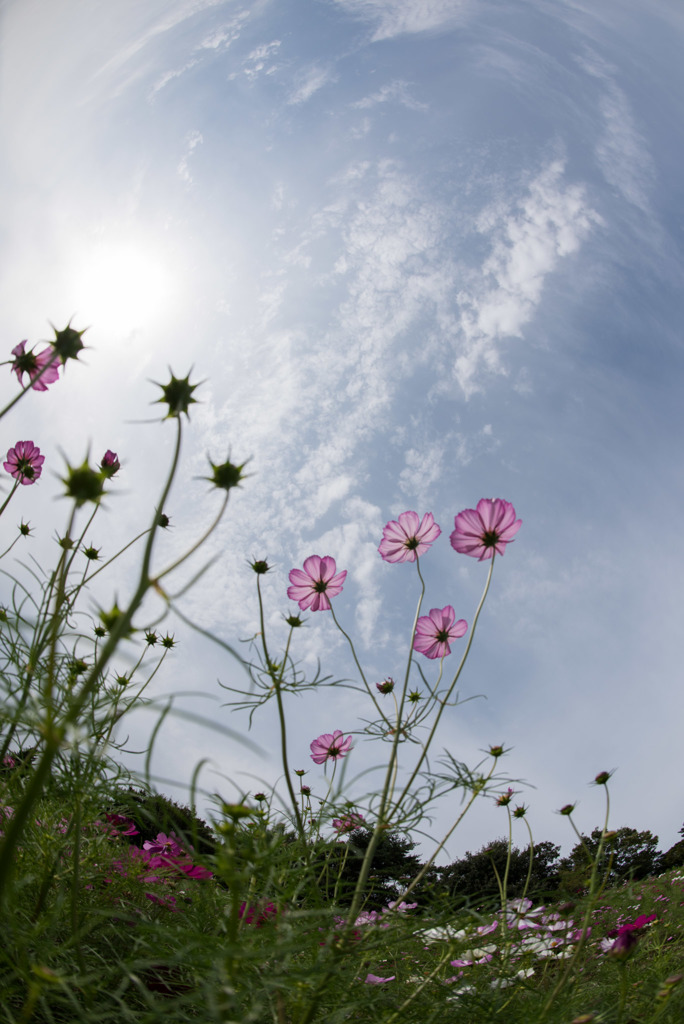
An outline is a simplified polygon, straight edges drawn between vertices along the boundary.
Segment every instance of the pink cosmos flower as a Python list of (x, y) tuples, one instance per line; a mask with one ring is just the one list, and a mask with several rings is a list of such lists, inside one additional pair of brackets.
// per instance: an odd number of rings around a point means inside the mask
[(468, 628), (466, 620), (455, 621), (455, 612), (452, 606), (447, 606), (442, 609), (431, 609), (429, 615), (420, 617), (417, 623), (414, 644), (414, 649), (431, 659), (441, 658), (451, 654), (450, 643), (464, 635)]
[(6, 460), (3, 464), (5, 470), (23, 485), (33, 484), (40, 477), (45, 457), (41, 455), (40, 450), (32, 441), (17, 441), (14, 448), (8, 450)]
[(101, 461), (100, 466), (101, 470), (107, 478), (113, 477), (118, 471), (120, 467), (120, 463), (117, 454), (108, 449), (105, 453)]
[(359, 828), (365, 824), (365, 818), (360, 814), (352, 811), (349, 815), (341, 819), (339, 818), (333, 819), (332, 824), (333, 828), (339, 833), (349, 832)]
[[(121, 836), (132, 836), (140, 834), (132, 820), (122, 815), (105, 813), (105, 817), (109, 825), (100, 827), (110, 827), (109, 835), (113, 838)], [(96, 821), (95, 825), (102, 825)]]
[(244, 920), (246, 924), (253, 924), (257, 928), (261, 927), (278, 914), (278, 910), (275, 904), (269, 902), (259, 907), (254, 907), (243, 902), (240, 906), (239, 911), (239, 917)]
[(347, 572), (343, 571), (335, 575), (336, 565), (334, 558), (327, 556), (323, 558), (313, 554), (305, 560), (303, 570), (294, 569), (288, 574), (291, 585), (287, 591), (288, 598), (298, 602), (300, 609), (305, 610), (309, 607), (312, 611), (329, 610), (331, 606), (328, 598), (336, 596), (342, 591)]
[(170, 858), (176, 857), (182, 857), (186, 854), (182, 847), (178, 842), (178, 838), (174, 832), (167, 836), (165, 833), (159, 833), (154, 840), (146, 840), (143, 844), (143, 850), (147, 851), (150, 857), (157, 856), (166, 856)]
[(341, 730), (335, 730), (333, 734), (323, 734), (310, 743), (311, 757), (315, 763), (322, 764), (330, 760), (335, 760), (340, 759), (348, 753), (352, 745), (352, 737), (349, 736), (345, 738)]
[(491, 559), (494, 552), (503, 556), (506, 544), (512, 542), (523, 521), (516, 518), (516, 513), (512, 504), (502, 499), (481, 499), (477, 505), (477, 509), (467, 509), (459, 513), (455, 518), (455, 528), (450, 537), (451, 546), (458, 552), (483, 560)]
[(39, 380), (35, 379), (49, 361), (53, 358), (54, 351), (51, 346), (37, 354), (33, 350), (25, 353), (25, 339), (12, 350), (12, 354), (15, 358), (12, 364), (11, 370), (16, 373), (19, 383), (23, 386), (22, 378), (24, 373), (28, 373), (33, 389), (46, 392), (48, 385), (57, 381), (59, 374), (59, 364), (58, 359), (43, 373)]
[(384, 526), (383, 535), (378, 550), (384, 560), (392, 563), (409, 561), (415, 562), (417, 557), (425, 553), (441, 533), (441, 529), (434, 521), (432, 513), (426, 513), (420, 521), (416, 511), (406, 511), (399, 516), (398, 521), (391, 521)]
[(607, 940), (602, 940), (601, 948), (613, 958), (619, 960), (624, 960), (630, 957), (644, 930), (648, 924), (657, 919), (655, 914), (651, 915), (640, 915), (633, 923), (626, 923), (618, 928), (607, 933), (609, 939), (615, 939), (609, 945)]
[(366, 984), (374, 984), (372, 985), (382, 984), (396, 980), (396, 976), (387, 977), (383, 977), (377, 976), (369, 972), (364, 982)]
[[(643, 914), (636, 918), (634, 922), (626, 923), (607, 933), (608, 939), (601, 941), (602, 950), (614, 958), (619, 960), (628, 958), (631, 954), (646, 926), (657, 919), (656, 914), (647, 915)], [(612, 943), (607, 940), (613, 939)]]

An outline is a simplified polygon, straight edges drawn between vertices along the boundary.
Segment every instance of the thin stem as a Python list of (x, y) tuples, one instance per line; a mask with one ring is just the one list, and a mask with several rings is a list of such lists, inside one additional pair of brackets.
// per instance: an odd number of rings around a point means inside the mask
[(382, 709), (366, 678), (365, 674), (357, 656), (353, 642), (348, 634), (341, 625), (335, 615), (334, 609), (331, 604), (330, 609), (334, 623), (338, 629), (348, 642), (353, 658), (360, 675), (362, 681), (375, 706), (378, 713), (382, 719), (388, 726), (391, 724), (388, 718)]
[(223, 516), (229, 500), (229, 492), (226, 492), (224, 500), (220, 508), (218, 513), (208, 528), (193, 545), (169, 566), (156, 576), (155, 582), (158, 582), (183, 563), (203, 545), (219, 524)]
[(281, 687), (289, 650), (290, 643), (294, 627), (290, 628), (283, 660), (279, 674), (275, 670), (269, 656), (266, 635), (263, 601), (260, 583), (260, 575), (257, 573), (257, 586), (261, 640), (267, 672), (273, 681), (278, 711), (281, 754), (286, 784), (294, 812), (297, 828), (301, 841), (305, 842), (304, 826), (292, 783), (287, 751), (287, 741), (286, 722)]
[(17, 489), (20, 483), (20, 479), (15, 479), (14, 484), (9, 494), (5, 500), (0, 508), (0, 514), (1, 516)]
[(525, 899), (531, 880), (534, 858), (533, 834), (527, 818), (523, 818), (528, 831), (529, 839), (529, 857), (528, 870), (522, 894), (522, 898)]
[(492, 577), (495, 555), (493, 554), (483, 593), (475, 613), (467, 645), (457, 670), (446, 695), (441, 701), (439, 710), (435, 718), (431, 730), (412, 773), (395, 803), (395, 809), (398, 810), (403, 802), (420, 770), (430, 747), (445, 708), (457, 683), (470, 651), (478, 622), (488, 592)]
[[(546, 1016), (557, 996), (568, 982), (588, 937), (589, 921), (598, 896), (597, 887), (598, 866), (601, 857), (608, 825), (610, 809), (610, 800), (608, 788), (606, 784), (606, 811), (603, 828), (595, 857), (593, 861), (587, 906), (582, 924), (581, 933), (572, 957), (569, 961), (566, 969), (551, 993), (542, 1010), (538, 1020), (540, 1024)], [(578, 835), (578, 831), (571, 819), (571, 823)]]

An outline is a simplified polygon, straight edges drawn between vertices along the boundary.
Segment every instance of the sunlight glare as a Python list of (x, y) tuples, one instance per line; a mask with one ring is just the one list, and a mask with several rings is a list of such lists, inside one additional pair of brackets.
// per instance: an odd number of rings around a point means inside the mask
[(145, 326), (161, 314), (171, 295), (170, 275), (154, 249), (148, 245), (138, 245), (131, 241), (100, 243), (91, 250), (87, 261), (75, 276), (75, 298), (79, 314), (107, 330), (126, 334)]

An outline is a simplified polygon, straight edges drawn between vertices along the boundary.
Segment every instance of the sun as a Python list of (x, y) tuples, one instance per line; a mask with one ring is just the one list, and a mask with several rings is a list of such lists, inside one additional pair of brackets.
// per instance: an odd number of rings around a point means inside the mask
[(172, 288), (171, 274), (156, 246), (130, 240), (102, 241), (94, 244), (73, 276), (74, 301), (80, 315), (103, 330), (126, 334), (147, 326), (164, 312), (165, 306), (171, 298)]

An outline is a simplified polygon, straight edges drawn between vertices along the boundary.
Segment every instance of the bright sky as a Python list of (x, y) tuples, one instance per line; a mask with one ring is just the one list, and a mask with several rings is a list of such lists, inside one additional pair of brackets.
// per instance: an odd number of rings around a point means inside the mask
[[(667, 850), (682, 824), (681, 566), (683, 557), (682, 382), (684, 10), (676, 0), (318, 0), (117, 0), (9, 0), (2, 18), (1, 296), (6, 356), (18, 341), (48, 339), (49, 323), (89, 326), (87, 358), (46, 394), (30, 396), (4, 422), (5, 446), (30, 436), (47, 457), (38, 486), (22, 489), (11, 511), (36, 523), (35, 554), (51, 558), (63, 450), (72, 463), (111, 447), (123, 461), (119, 482), (91, 539), (110, 553), (148, 521), (171, 449), (170, 426), (132, 424), (159, 414), (153, 381), (191, 373), (203, 383), (187, 437), (181, 480), (169, 507), (174, 526), (167, 554), (197, 537), (215, 509), (204, 482), (208, 460), (250, 459), (251, 477), (235, 498), (211, 549), (216, 564), (183, 606), (192, 617), (233, 645), (256, 632), (254, 581), (246, 559), (265, 556), (277, 567), (265, 582), (270, 629), (281, 637), (288, 571), (310, 554), (332, 555), (349, 576), (335, 607), (373, 679), (401, 673), (415, 596), (412, 567), (384, 565), (377, 552), (383, 524), (405, 510), (432, 511), (444, 534), (424, 561), (427, 609), (448, 604), (470, 622), (487, 568), (449, 549), (454, 514), (487, 496), (512, 501), (524, 526), (495, 569), (493, 585), (460, 693), (487, 695), (448, 714), (437, 743), (468, 762), (495, 742), (514, 748), (503, 766), (537, 788), (520, 788), (536, 838), (573, 845), (558, 807), (578, 799), (577, 824), (586, 832), (602, 822), (601, 794), (587, 787), (598, 771), (614, 769), (612, 825), (653, 830)], [(278, 776), (274, 719), (267, 711), (252, 730), (260, 755), (178, 718), (165, 724), (153, 764), (156, 775), (185, 784), (203, 756), (202, 785), (229, 798), (274, 783)], [(236, 683), (237, 666), (174, 620), (178, 649), (156, 692), (184, 691), (180, 705), (244, 733), (247, 719), (228, 712), (216, 681)], [(355, 693), (339, 688), (291, 700), (290, 758), (318, 794), (325, 790), (308, 745), (321, 732), (356, 730), (365, 711)], [(349, 678), (354, 666), (329, 617), (319, 612), (298, 636), (297, 656), (306, 667)], [(449, 844), (449, 860), (505, 832), (504, 812), (487, 799)], [(378, 750), (358, 736), (348, 777), (378, 762)], [(154, 719), (148, 713), (133, 724), (131, 746), (143, 747)], [(459, 809), (458, 801), (442, 807), (432, 826), (438, 837)], [(131, 581), (122, 569), (110, 582), (122, 600)]]

